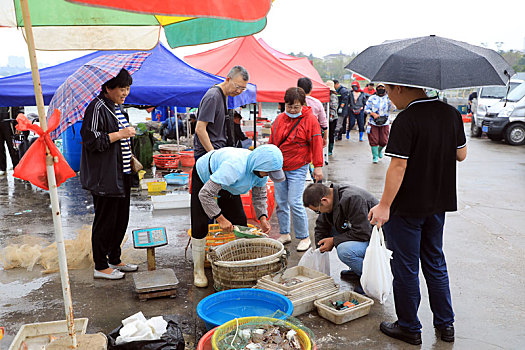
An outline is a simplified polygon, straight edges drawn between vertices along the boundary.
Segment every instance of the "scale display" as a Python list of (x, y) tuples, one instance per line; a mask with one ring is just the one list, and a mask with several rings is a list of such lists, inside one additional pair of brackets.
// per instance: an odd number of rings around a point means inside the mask
[(167, 238), (166, 231), (164, 227), (158, 227), (154, 228), (138, 229), (132, 231), (133, 235), (133, 242), (134, 248), (153, 248), (163, 246), (168, 244)]

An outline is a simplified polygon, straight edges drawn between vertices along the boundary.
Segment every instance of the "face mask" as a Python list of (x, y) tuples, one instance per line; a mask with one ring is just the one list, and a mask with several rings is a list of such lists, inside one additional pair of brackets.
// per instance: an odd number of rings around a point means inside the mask
[(384, 96), (386, 94), (386, 90), (384, 89), (377, 89), (376, 92), (378, 96)]
[(356, 86), (352, 86), (352, 90), (354, 91), (358, 91), (360, 89)]
[(289, 116), (289, 117), (295, 119), (293, 118), (297, 118), (302, 115), (302, 112), (296, 113), (297, 114), (292, 114), (288, 112), (285, 111), (286, 115)]

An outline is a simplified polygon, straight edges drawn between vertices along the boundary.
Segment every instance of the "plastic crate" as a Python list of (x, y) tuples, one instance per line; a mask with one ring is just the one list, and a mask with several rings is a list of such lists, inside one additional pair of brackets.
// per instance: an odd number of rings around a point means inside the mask
[(183, 167), (193, 167), (195, 164), (194, 151), (192, 150), (185, 150), (187, 151), (183, 151), (179, 152), (180, 162), (180, 166)]
[(175, 169), (179, 167), (180, 158), (178, 155), (170, 154), (156, 154), (158, 155), (153, 155), (153, 160), (156, 167), (162, 169)]
[[(375, 304), (373, 300), (367, 297), (352, 291), (343, 291), (324, 298), (317, 299), (314, 303), (320, 316), (336, 324), (341, 324), (364, 316), (368, 314), (372, 305)], [(337, 310), (330, 305), (330, 300), (334, 301), (343, 300), (348, 301), (347, 300), (356, 299), (359, 303), (357, 306), (343, 310)]]
[[(321, 272), (302, 266), (294, 266), (296, 267), (289, 268), (283, 272), (279, 274), (275, 275), (268, 275), (261, 278), (261, 280), (268, 284), (276, 287), (280, 289), (284, 292), (288, 293), (313, 285), (317, 282), (325, 280), (331, 280), (331, 277)], [(285, 286), (282, 282), (287, 279), (291, 279), (292, 278), (296, 278), (303, 281), (291, 286)]]
[[(257, 220), (257, 217), (252, 202), (252, 192), (251, 190), (247, 193), (241, 195), (241, 199), (243, 204), (243, 208), (248, 219)], [(275, 198), (274, 193), (275, 193), (273, 180), (268, 180), (266, 185), (267, 187), (267, 201), (268, 219), (270, 219), (273, 213), (275, 205)]]
[(155, 181), (153, 182), (148, 182), (147, 185), (148, 189), (148, 193), (161, 192), (166, 190), (167, 184), (165, 181)]
[(166, 175), (165, 174), (164, 178), (168, 184), (173, 185), (185, 185), (189, 183), (189, 174), (187, 173), (171, 173)]

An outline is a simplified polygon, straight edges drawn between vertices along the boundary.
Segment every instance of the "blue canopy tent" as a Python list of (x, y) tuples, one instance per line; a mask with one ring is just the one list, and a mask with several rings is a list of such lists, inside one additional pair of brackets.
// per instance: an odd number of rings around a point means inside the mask
[[(211, 86), (223, 82), (223, 78), (192, 67), (177, 57), (159, 43), (151, 52), (139, 71), (133, 74), (133, 83), (130, 94), (126, 99), (126, 103), (140, 105), (198, 107), (201, 99), (205, 93)], [(83, 65), (98, 56), (117, 53), (129, 53), (134, 51), (99, 51), (50, 67), (40, 69), (40, 73), (45, 105), (49, 104), (55, 91), (66, 79), (70, 75)], [(8, 77), (0, 78), (0, 106), (31, 106), (36, 105), (31, 71)], [(228, 97), (228, 107), (232, 108), (256, 102), (256, 86), (248, 83), (247, 91), (233, 98)]]
[[(182, 61), (162, 45), (158, 44), (154, 49), (138, 71), (133, 74), (133, 83), (129, 95), (126, 99), (126, 104), (162, 106), (198, 107), (201, 99), (210, 87), (226, 79), (192, 67)], [(40, 70), (40, 75), (45, 105), (49, 104), (55, 92), (68, 76), (72, 74), (84, 64), (99, 56), (117, 53), (130, 53), (134, 51), (98, 51), (73, 60)], [(0, 78), (0, 106), (36, 106), (33, 83), (31, 72), (28, 72), (8, 77)], [(78, 138), (81, 123), (77, 123), (63, 133), (64, 156), (70, 165), (75, 171), (79, 170), (80, 163), (81, 143), (79, 136)], [(233, 108), (252, 103), (256, 103), (256, 85), (248, 84), (246, 91), (235, 97), (228, 97), (228, 107)]]

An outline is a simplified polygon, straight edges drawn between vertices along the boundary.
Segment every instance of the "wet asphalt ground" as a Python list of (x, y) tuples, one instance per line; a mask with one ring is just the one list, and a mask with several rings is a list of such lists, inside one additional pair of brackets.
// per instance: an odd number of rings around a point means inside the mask
[[(455, 315), (456, 341), (450, 345), (435, 337), (424, 279), (421, 274), (422, 299), (419, 314), (423, 327), (423, 346), (412, 346), (385, 336), (379, 331), (379, 323), (384, 320), (396, 320), (392, 298), (384, 305), (374, 304), (369, 315), (342, 325), (335, 325), (320, 317), (316, 311), (300, 316), (300, 320), (315, 333), (318, 349), (525, 349), (525, 304), (523, 300), (525, 289), (525, 274), (523, 268), (525, 261), (525, 147), (515, 147), (484, 139), (469, 139), (467, 159), (458, 166), (458, 211), (447, 214), (444, 241)], [(121, 320), (139, 311), (147, 317), (171, 314), (177, 316), (187, 342), (187, 349), (192, 349), (207, 329), (196, 314), (196, 306), (201, 299), (214, 292), (212, 288), (200, 289), (192, 286), (192, 262), (184, 258), (189, 222), (189, 209), (153, 211), (147, 192), (133, 194), (129, 230), (150, 226), (166, 226), (170, 245), (156, 249), (157, 268), (173, 268), (180, 282), (176, 299), (162, 298), (141, 302), (133, 294), (133, 281), (130, 275), (119, 281), (93, 280), (93, 269), (69, 270), (75, 317), (89, 317), (88, 333), (102, 332), (106, 334), (119, 325)], [(0, 326), (7, 328), (1, 348), (7, 348), (22, 324), (65, 319), (59, 273), (43, 274), (39, 266), (31, 271), (23, 269), (0, 270)], [(52, 241), (54, 237), (48, 193), (22, 181), (13, 179), (11, 170), (8, 175), (0, 178), (0, 249), (24, 236)], [(324, 172), (330, 182), (348, 182), (366, 189), (379, 197), (383, 189), (384, 179), (389, 160), (383, 160), (377, 165), (372, 164), (368, 143), (358, 141), (354, 130), (350, 140), (337, 141), (334, 154)], [(74, 238), (77, 230), (93, 221), (92, 197), (80, 188), (78, 177), (67, 181), (59, 190), (65, 239)], [(353, 289), (352, 285), (339, 279), (340, 264), (333, 255), (332, 275), (343, 289)], [(296, 241), (287, 246), (291, 253), (288, 266), (295, 266), (302, 255), (295, 251)], [(275, 214), (272, 218), (272, 237), (278, 237), (278, 225)], [(315, 213), (308, 212), (312, 233)], [(145, 258), (139, 268), (146, 270)], [(123, 248), (133, 248), (129, 240)], [(211, 270), (206, 271), (211, 280)]]

